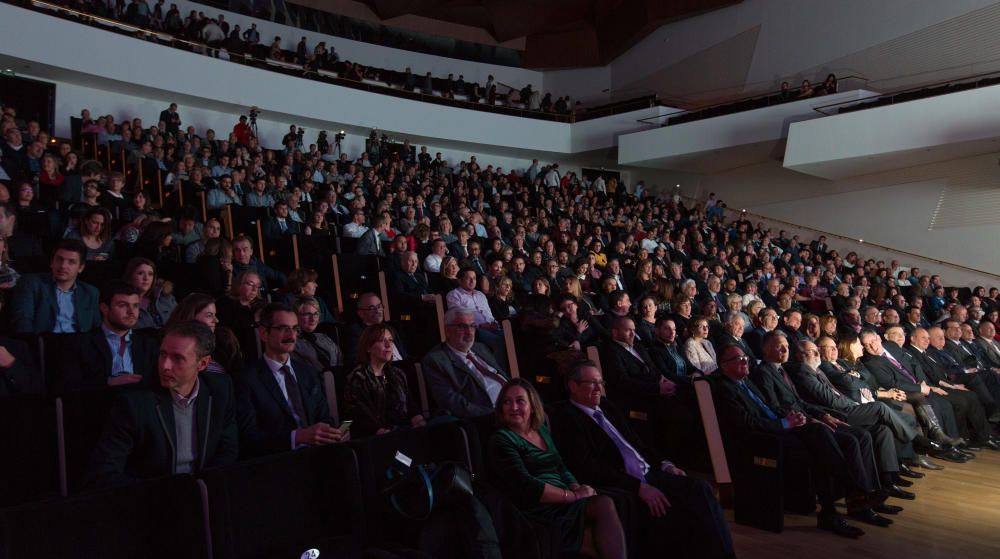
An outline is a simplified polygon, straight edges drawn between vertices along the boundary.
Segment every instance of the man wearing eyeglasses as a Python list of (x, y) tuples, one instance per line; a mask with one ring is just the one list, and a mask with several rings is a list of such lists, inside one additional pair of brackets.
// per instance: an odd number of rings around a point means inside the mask
[[(359, 295), (356, 311), (359, 320), (350, 324), (344, 333), (342, 330), (342, 348), (344, 352), (344, 363), (349, 366), (354, 366), (356, 358), (358, 342), (363, 331), (369, 326), (385, 322), (384, 306), (379, 296), (370, 292)], [(397, 331), (393, 343), (394, 347), (392, 361), (398, 361), (405, 360), (408, 355), (406, 345)]]
[(734, 557), (730, 534), (721, 508), (708, 482), (687, 477), (685, 472), (644, 443), (632, 429), (622, 413), (603, 396), (604, 379), (596, 363), (588, 360), (575, 364), (566, 379), (571, 400), (552, 405), (550, 416), (553, 436), (566, 464), (583, 483), (616, 488), (637, 496), (642, 502), (640, 513), (641, 556), (661, 556), (667, 551), (684, 551), (680, 556), (715, 558)]
[(283, 303), (271, 303), (263, 308), (260, 314), (258, 334), (261, 340), (264, 353), (263, 357), (245, 367), (237, 392), (241, 450), (244, 455), (257, 455), (275, 453), (307, 446), (323, 445), (347, 440), (349, 434), (333, 427), (317, 371), (289, 355), (294, 351), (299, 333), (298, 318), (293, 308)]
[(446, 409), (458, 417), (476, 417), (493, 413), (495, 403), (501, 389), (510, 378), (486, 345), (475, 342), (477, 329), (475, 313), (471, 308), (453, 307), (445, 315), (445, 329), (446, 341), (432, 349), (421, 362), (428, 386), (438, 407)]

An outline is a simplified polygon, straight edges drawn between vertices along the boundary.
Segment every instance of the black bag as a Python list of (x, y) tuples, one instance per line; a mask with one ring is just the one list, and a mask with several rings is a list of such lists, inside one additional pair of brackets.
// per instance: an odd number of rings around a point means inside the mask
[(401, 465), (390, 465), (386, 471), (386, 483), (380, 492), (386, 497), (393, 509), (403, 517), (413, 520), (422, 520), (427, 519), (436, 506), (448, 506), (473, 496), (472, 478), (467, 469), (457, 462), (446, 462), (439, 464), (417, 464), (406, 468)]

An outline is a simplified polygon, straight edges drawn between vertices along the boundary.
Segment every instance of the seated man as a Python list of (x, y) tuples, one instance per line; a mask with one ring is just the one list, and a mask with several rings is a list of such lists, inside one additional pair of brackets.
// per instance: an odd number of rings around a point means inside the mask
[(277, 241), (290, 236), (301, 233), (301, 228), (300, 224), (289, 217), (289, 206), (287, 201), (280, 200), (274, 203), (274, 215), (267, 218), (263, 226), (263, 235), (266, 241)]
[(388, 228), (389, 218), (384, 215), (379, 215), (374, 218), (372, 222), (372, 227), (366, 230), (359, 238), (356, 249), (356, 253), (360, 255), (365, 255), (384, 256), (386, 251), (382, 245), (381, 237), (384, 231)]
[(152, 380), (157, 370), (158, 343), (155, 337), (134, 330), (139, 317), (140, 297), (138, 289), (124, 282), (115, 282), (102, 291), (100, 306), (102, 318), (101, 327), (91, 331), (80, 340), (79, 352), (69, 351), (63, 353), (66, 360), (63, 365), (66, 385), (57, 388), (68, 390), (106, 386), (114, 386)]
[(242, 235), (233, 240), (233, 250), (232, 277), (235, 278), (247, 271), (253, 271), (257, 273), (261, 281), (261, 289), (265, 292), (270, 289), (283, 287), (287, 280), (284, 274), (273, 269), (264, 264), (253, 255), (253, 244), (249, 237)]
[(324, 445), (348, 439), (349, 434), (333, 427), (327, 403), (319, 381), (319, 373), (290, 355), (295, 349), (299, 329), (297, 316), (293, 308), (284, 303), (270, 303), (261, 310), (258, 330), (264, 353), (263, 357), (245, 367), (238, 388), (238, 415), (241, 452), (246, 456), (275, 453), (310, 445)]
[(613, 487), (637, 496), (644, 505), (640, 532), (644, 534), (640, 556), (663, 555), (667, 550), (678, 551), (685, 557), (735, 557), (729, 530), (720, 506), (707, 482), (686, 477), (685, 472), (647, 447), (612, 403), (602, 397), (603, 376), (593, 361), (583, 361), (574, 365), (567, 379), (570, 401), (553, 405), (550, 414), (553, 435), (567, 466), (581, 483), (601, 487)]
[[(676, 384), (665, 376), (657, 366), (645, 347), (635, 343), (635, 325), (631, 318), (624, 316), (615, 318), (610, 325), (611, 340), (604, 343), (600, 351), (602, 366), (608, 373), (609, 398), (621, 405), (637, 399), (651, 405), (660, 396), (672, 396), (676, 390)], [(659, 326), (665, 328), (662, 321)]]
[[(859, 455), (845, 456), (829, 428), (821, 423), (809, 421), (803, 413), (791, 410), (783, 417), (765, 402), (761, 392), (749, 378), (749, 359), (738, 346), (728, 346), (722, 350), (719, 356), (720, 375), (714, 376), (713, 392), (720, 421), (728, 434), (728, 440), (735, 444), (763, 434), (768, 434), (779, 438), (783, 444), (806, 453), (820, 507), (817, 523), (818, 528), (831, 531), (840, 536), (855, 538), (864, 534), (862, 530), (847, 523), (835, 508), (835, 488), (840, 481), (856, 485), (854, 472), (862, 468)], [(781, 487), (774, 487), (773, 491), (781, 491)], [(848, 469), (848, 460), (853, 465)]]
[(477, 340), (488, 346), (501, 364), (505, 366), (507, 362), (505, 341), (500, 326), (495, 319), (489, 306), (486, 295), (477, 289), (478, 274), (474, 268), (464, 267), (458, 274), (459, 287), (452, 290), (446, 295), (446, 304), (448, 308), (458, 307), (467, 309), (474, 313), (476, 327), (476, 336)]
[[(385, 322), (384, 306), (379, 296), (368, 291), (358, 297), (356, 312), (359, 320), (350, 324), (341, 334), (341, 347), (344, 353), (344, 364), (350, 367), (354, 366), (361, 333), (369, 326)], [(394, 336), (394, 342), (393, 361), (401, 361), (407, 359), (409, 354), (398, 332)]]
[(429, 290), (427, 275), (419, 269), (419, 257), (416, 252), (407, 251), (399, 254), (400, 269), (392, 279), (390, 290), (393, 300), (397, 299), (410, 309), (414, 308), (422, 302), (430, 302), (434, 300)]
[(508, 382), (509, 376), (485, 345), (475, 342), (476, 319), (474, 310), (462, 307), (451, 307), (445, 315), (445, 327), (446, 341), (428, 352), (421, 363), (428, 387), (438, 408), (445, 409), (457, 417), (470, 418), (494, 413), (496, 400), (502, 387)]
[(104, 486), (181, 473), (194, 473), (206, 468), (234, 464), (239, 455), (235, 404), (231, 381), (227, 375), (199, 375), (210, 363), (215, 339), (210, 329), (202, 323), (192, 320), (169, 325), (163, 329), (164, 337), (159, 349), (158, 381), (140, 390), (124, 393), (114, 407), (102, 436), (93, 453), (88, 478), (90, 484)]
[(20, 278), (15, 288), (11, 301), (14, 332), (21, 334), (88, 332), (98, 327), (101, 319), (98, 310), (98, 292), (96, 288), (77, 279), (84, 269), (87, 248), (81, 241), (66, 239), (57, 245), (50, 262), (51, 273), (39, 274), (27, 274)]

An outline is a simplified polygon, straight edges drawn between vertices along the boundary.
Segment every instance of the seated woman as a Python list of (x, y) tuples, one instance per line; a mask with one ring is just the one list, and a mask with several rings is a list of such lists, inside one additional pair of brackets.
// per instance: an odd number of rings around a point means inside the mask
[(425, 425), (425, 419), (409, 396), (406, 378), (402, 370), (392, 365), (394, 338), (392, 328), (384, 323), (369, 326), (362, 332), (357, 349), (357, 365), (348, 376), (345, 390), (346, 418), (353, 420), (352, 431), (357, 438), (383, 434), (400, 427), (419, 427)]
[(192, 293), (180, 301), (166, 325), (187, 320), (196, 320), (207, 325), (215, 335), (215, 348), (211, 355), (212, 359), (206, 369), (207, 372), (237, 374), (242, 370), (243, 358), (238, 340), (233, 332), (228, 328), (220, 326), (214, 296), (202, 293)]
[(328, 335), (315, 331), (320, 323), (321, 309), (321, 302), (314, 297), (304, 296), (295, 299), (293, 304), (299, 319), (299, 325), (301, 332), (297, 340), (293, 356), (307, 363), (318, 371), (324, 371), (343, 364), (343, 354), (338, 345)]
[(173, 287), (171, 282), (156, 278), (156, 270), (154, 262), (142, 257), (135, 257), (127, 262), (123, 275), (123, 280), (137, 288), (140, 292), (140, 313), (136, 328), (161, 328), (166, 324), (177, 305), (176, 300), (172, 293)]
[(712, 343), (708, 340), (709, 324), (705, 317), (700, 316), (691, 320), (688, 327), (689, 337), (684, 344), (685, 355), (695, 368), (705, 374), (711, 373), (718, 369), (716, 353)]
[(624, 533), (613, 502), (609, 497), (597, 494), (593, 488), (579, 484), (565, 466), (545, 425), (545, 417), (540, 398), (532, 385), (519, 377), (506, 384), (497, 398), (495, 414), (499, 427), (490, 440), (488, 449), (489, 463), (492, 469), (491, 479), (523, 510), (530, 515), (558, 525), (561, 535), (560, 549), (564, 553), (578, 553), (603, 559), (627, 557)]
[(519, 306), (516, 301), (513, 289), (513, 282), (509, 277), (504, 276), (494, 284), (493, 289), (488, 298), (488, 302), (492, 313), (497, 322), (501, 322), (506, 319), (513, 319), (519, 314)]
[(246, 271), (239, 275), (234, 282), (228, 296), (220, 298), (216, 301), (219, 323), (233, 331), (245, 356), (253, 359), (258, 356), (258, 340), (256, 331), (254, 327), (255, 321), (254, 313), (262, 301), (260, 292), (261, 286), (261, 279), (256, 271)]
[(82, 241), (87, 248), (86, 261), (106, 261), (112, 258), (114, 251), (114, 241), (111, 235), (111, 216), (109, 211), (102, 207), (91, 207), (84, 212), (80, 218), (77, 227), (71, 230), (64, 237)]
[(439, 274), (431, 274), (429, 280), (430, 288), (433, 293), (445, 295), (455, 289), (459, 286), (457, 277), (460, 266), (458, 260), (453, 256), (447, 256), (442, 259)]
[(638, 339), (644, 344), (650, 344), (655, 338), (655, 325), (657, 317), (657, 306), (655, 300), (652, 296), (647, 295), (641, 298), (636, 306), (636, 312), (635, 329)]
[(314, 298), (319, 307), (320, 311), (319, 322), (324, 323), (331, 323), (335, 321), (334, 317), (323, 300), (315, 294), (319, 283), (317, 282), (319, 274), (314, 270), (305, 268), (293, 271), (287, 277), (284, 296), (285, 302), (294, 303), (297, 298), (304, 297)]

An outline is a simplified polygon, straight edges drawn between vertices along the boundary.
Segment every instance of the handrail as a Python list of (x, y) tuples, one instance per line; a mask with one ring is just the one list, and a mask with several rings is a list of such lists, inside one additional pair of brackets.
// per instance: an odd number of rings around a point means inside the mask
[[(940, 81), (893, 91), (881, 93), (859, 99), (848, 100), (812, 108), (825, 116), (831, 116), (838, 113), (829, 113), (822, 110), (832, 107), (860, 104), (865, 101), (881, 99), (888, 97), (895, 98), (896, 96), (944, 86), (971, 83), (970, 89), (975, 89), (981, 87), (978, 83), (978, 81), (989, 76), (1000, 77), (1000, 70), (964, 76), (960, 78)], [(907, 99), (899, 102), (905, 102), (918, 99)]]
[[(682, 109), (666, 114), (640, 119), (637, 121), (646, 124), (654, 124), (650, 121), (657, 119), (667, 118), (684, 114), (696, 114), (704, 111), (731, 106), (735, 106), (740, 104), (763, 99), (769, 99), (782, 93), (780, 89), (771, 91), (724, 102), (687, 109)], [(869, 81), (867, 77), (853, 74), (837, 78), (838, 83), (849, 80), (862, 80), (867, 83)], [(798, 99), (788, 99), (775, 104), (784, 104)], [(734, 114), (748, 109), (743, 109), (724, 114)], [(793, 92), (801, 88), (796, 88), (787, 90)]]
[[(99, 24), (98, 28), (157, 39), (158, 44), (206, 55), (211, 51), (225, 50), (231, 61), (254, 67), (297, 77), (370, 92), (471, 110), (542, 120), (571, 123), (632, 111), (655, 104), (655, 99), (650, 101), (645, 97), (617, 102), (590, 108), (582, 108), (579, 112), (568, 115), (446, 98), (414, 91), (373, 84), (332, 76), (330, 71), (322, 70), (318, 72), (303, 68), (299, 65), (277, 61), (267, 58), (261, 59), (245, 53), (232, 52), (222, 47), (212, 47), (204, 43), (194, 42), (165, 32), (144, 28), (125, 22), (66, 7), (44, 0), (26, 0), (27, 5), (9, 0), (0, 0), (6, 3), (55, 17), (76, 16), (75, 22), (83, 24)], [(376, 68), (381, 72), (399, 73), (391, 70)], [(105, 29), (110, 26), (117, 29)]]
[[(727, 207), (723, 211), (734, 215), (745, 215), (790, 227), (811, 231), (819, 235), (869, 246), (929, 262), (960, 269), (969, 272), (989, 276), (1000, 281), (1000, 274), (984, 271), (967, 266), (898, 249), (863, 240), (819, 229), (812, 226), (799, 224), (759, 214), (743, 209), (738, 211)], [(703, 202), (687, 195), (680, 195), (681, 198), (695, 204), (699, 204)]]

